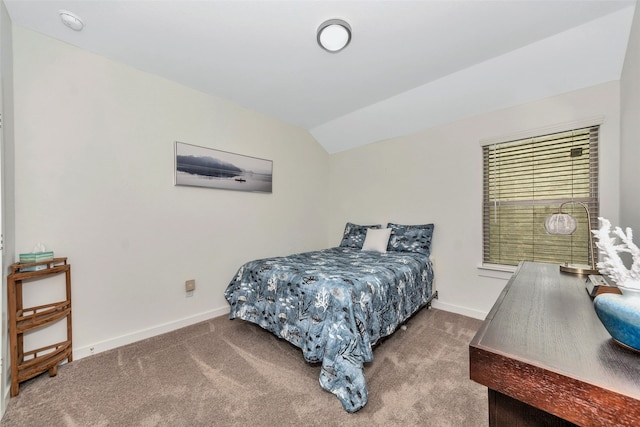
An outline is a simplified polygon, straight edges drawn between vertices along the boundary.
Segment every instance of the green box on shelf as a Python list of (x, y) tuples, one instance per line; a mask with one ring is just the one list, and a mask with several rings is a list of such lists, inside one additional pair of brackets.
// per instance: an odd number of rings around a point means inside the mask
[[(53, 260), (54, 256), (53, 251), (48, 251), (44, 252), (30, 253), (19, 254), (20, 263), (34, 263), (44, 261), (48, 261)], [(37, 271), (42, 270), (47, 268), (47, 265), (40, 265), (24, 268), (23, 271)]]

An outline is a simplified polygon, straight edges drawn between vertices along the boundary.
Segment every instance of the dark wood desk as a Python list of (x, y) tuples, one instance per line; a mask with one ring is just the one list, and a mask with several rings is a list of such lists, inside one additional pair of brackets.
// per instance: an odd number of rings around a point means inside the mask
[(518, 268), (503, 291), (470, 345), (470, 379), (488, 387), (489, 409), (489, 425), (494, 426), (563, 426), (575, 424), (585, 426), (640, 426), (640, 354), (623, 348), (614, 342), (595, 314), (592, 301), (585, 289), (585, 278), (561, 272), (556, 264), (524, 262)]

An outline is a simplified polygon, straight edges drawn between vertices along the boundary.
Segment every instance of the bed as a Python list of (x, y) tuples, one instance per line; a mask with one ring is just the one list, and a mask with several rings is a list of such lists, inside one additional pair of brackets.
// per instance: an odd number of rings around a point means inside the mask
[(378, 225), (360, 225), (347, 223), (340, 246), (316, 251), (251, 261), (241, 266), (225, 291), (225, 296), (230, 305), (230, 319), (239, 318), (256, 324), (300, 348), (307, 363), (322, 363), (319, 382), (322, 388), (336, 395), (347, 412), (355, 412), (365, 406), (368, 394), (364, 373), (364, 363), (373, 361), (373, 346), (381, 339), (390, 335), (419, 309), (430, 304), (437, 293), (433, 292), (433, 269), (430, 257), (433, 224), (415, 225), (388, 224), (384, 230)]

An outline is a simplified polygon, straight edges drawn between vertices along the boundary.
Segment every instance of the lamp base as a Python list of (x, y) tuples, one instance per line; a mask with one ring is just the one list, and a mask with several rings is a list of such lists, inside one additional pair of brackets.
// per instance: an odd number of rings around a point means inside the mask
[(600, 274), (598, 270), (591, 267), (587, 265), (573, 264), (565, 264), (560, 266), (560, 271), (563, 272), (580, 275), (596, 275)]

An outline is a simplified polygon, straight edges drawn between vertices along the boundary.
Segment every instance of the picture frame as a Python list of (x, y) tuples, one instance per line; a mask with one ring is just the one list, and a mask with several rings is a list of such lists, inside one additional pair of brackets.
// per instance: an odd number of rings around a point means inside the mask
[(174, 146), (174, 186), (190, 186), (229, 190), (252, 192), (272, 193), (273, 179), (273, 161), (214, 149), (175, 141)]

